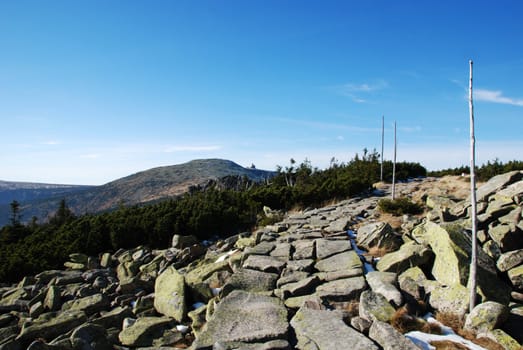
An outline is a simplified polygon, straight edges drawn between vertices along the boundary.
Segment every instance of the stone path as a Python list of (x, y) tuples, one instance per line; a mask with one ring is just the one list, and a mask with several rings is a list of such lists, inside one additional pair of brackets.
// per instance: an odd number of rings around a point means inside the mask
[[(376, 206), (381, 197), (372, 196), (352, 199), (332, 205), (291, 214), (282, 221), (252, 233), (233, 236), (206, 247), (191, 237), (175, 236), (171, 248), (155, 251), (143, 247), (106, 254), (99, 260), (75, 254), (67, 265), (77, 270), (46, 271), (36, 276), (24, 278), (18, 285), (0, 289), (0, 350), (23, 349), (108, 349), (114, 346), (130, 348), (257, 349), (415, 349), (413, 334), (406, 337), (389, 324), (395, 315), (422, 324), (416, 299), (423, 299), (433, 311), (451, 310), (465, 314), (467, 289), (463, 286), (466, 255), (466, 203), (434, 197), (426, 198), (432, 209), (424, 222), (412, 217), (403, 217), (401, 229), (394, 229), (380, 221)], [(483, 259), (479, 295), (494, 322), (476, 316), (484, 313), (479, 309), (467, 318), (467, 325), (509, 349), (516, 349), (523, 311), (520, 299), (523, 257), (518, 236), (523, 230), (521, 176), (516, 173), (494, 181), (479, 193), (483, 197), (481, 224), (486, 228), (481, 239)], [(362, 261), (355, 244), (367, 248), (388, 248), (394, 250), (376, 262), (369, 256)], [(420, 183), (398, 184), (398, 194), (410, 194)], [(438, 270), (438, 261), (444, 261), (448, 271), (457, 270), (453, 276)], [(364, 262), (377, 266), (377, 271), (366, 273)], [(347, 232), (356, 229), (356, 238), (352, 245)], [(497, 277), (501, 272), (512, 283), (508, 285)], [(499, 226), (507, 226), (508, 230), (494, 229)]]

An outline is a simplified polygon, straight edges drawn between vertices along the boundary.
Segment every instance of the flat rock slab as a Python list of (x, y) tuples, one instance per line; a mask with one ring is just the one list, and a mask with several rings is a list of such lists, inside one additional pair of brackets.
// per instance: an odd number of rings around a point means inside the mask
[(296, 348), (302, 350), (310, 350), (345, 349), (349, 348), (352, 350), (373, 350), (378, 348), (373, 342), (362, 334), (345, 324), (342, 319), (342, 315), (340, 312), (324, 310), (317, 310), (301, 308), (296, 314), (291, 321), (291, 326), (294, 328), (298, 342)]
[(278, 278), (277, 274), (248, 269), (240, 269), (231, 276), (223, 287), (222, 292), (222, 297), (225, 296), (234, 290), (242, 290), (250, 292), (264, 292), (274, 289)]
[(270, 252), (270, 256), (277, 258), (281, 260), (286, 261), (290, 259), (291, 253), (291, 244), (289, 243), (279, 243), (281, 244), (277, 244), (275, 248)]
[(276, 244), (272, 242), (270, 242), (264, 241), (255, 246), (251, 248), (252, 247), (245, 248), (244, 255), (267, 255), (275, 248)]
[(419, 350), (419, 348), (410, 340), (387, 323), (379, 321), (374, 321), (371, 326), (369, 330), (369, 337), (374, 340), (383, 347), (384, 350), (394, 350), (398, 349), (407, 350)]
[(152, 346), (154, 339), (161, 337), (164, 330), (172, 327), (172, 319), (165, 316), (163, 317), (144, 317), (138, 318), (136, 322), (131, 326), (124, 329), (119, 333), (119, 339), (123, 346), (143, 347)]
[(330, 256), (350, 250), (352, 249), (347, 235), (347, 240), (339, 240), (317, 239), (316, 242), (316, 257), (319, 259), (324, 259)]
[(291, 270), (298, 271), (305, 271), (309, 272), (313, 270), (314, 264), (314, 260), (312, 259), (303, 259), (301, 260), (289, 260), (286, 267)]
[(407, 242), (401, 246), (399, 250), (384, 255), (378, 262), (376, 266), (379, 271), (400, 273), (413, 266), (419, 266), (428, 263), (433, 256), (432, 251), (426, 246), (412, 242)]
[(286, 308), (280, 299), (243, 291), (237, 290), (227, 295), (216, 307), (215, 311), (209, 320), (195, 340), (193, 344), (194, 349), (200, 349), (209, 347), (218, 342), (253, 342), (266, 341), (280, 339), (286, 339), (288, 329), (287, 312)]
[(101, 293), (96, 294), (75, 300), (70, 304), (70, 310), (80, 310), (84, 311), (87, 315), (91, 315), (96, 313), (105, 309), (110, 305), (110, 301), (106, 296)]
[(315, 257), (315, 242), (311, 240), (302, 240), (294, 242), (293, 241), (293, 245), (295, 250), (293, 255), (293, 259), (295, 260), (306, 259), (314, 259)]
[(503, 272), (508, 270), (523, 263), (523, 249), (519, 249), (517, 250), (511, 251), (500, 255), (500, 256), (497, 261), (497, 266), (499, 270)]
[(346, 231), (350, 225), (352, 218), (340, 218), (331, 222), (325, 229), (327, 232), (331, 232), (336, 233), (342, 231)]
[(499, 191), (508, 185), (518, 181), (523, 178), (523, 172), (519, 171), (514, 171), (498, 175), (493, 177), (487, 182), (478, 188), (476, 192), (477, 200), (480, 201), (484, 201), (491, 195)]
[(83, 311), (77, 310), (69, 310), (59, 314), (55, 317), (45, 322), (40, 323), (40, 318), (36, 320), (33, 324), (24, 325), (19, 335), (16, 339), (23, 343), (33, 340), (38, 337), (43, 338), (48, 341), (50, 341), (59, 335), (64, 334), (87, 321), (87, 316)]
[(287, 262), (285, 262), (273, 257), (261, 255), (250, 255), (243, 264), (244, 268), (252, 269), (264, 272), (277, 273), (279, 274), (285, 266)]
[(316, 288), (316, 293), (319, 297), (328, 299), (334, 301), (347, 301), (359, 298), (360, 295), (367, 287), (364, 276), (359, 276), (357, 277), (336, 280), (322, 284)]
[(312, 276), (297, 282), (286, 284), (281, 288), (283, 293), (284, 298), (286, 299), (290, 297), (295, 297), (313, 293), (315, 287), (320, 283), (320, 279), (316, 276)]
[(392, 228), (388, 223), (380, 222), (376, 222), (365, 225), (359, 228), (356, 237), (357, 245), (367, 250), (371, 248), (371, 247), (386, 248), (390, 250), (395, 250), (401, 245), (402, 241), (401, 237), (395, 234)]
[(351, 251), (344, 252), (330, 257), (319, 261), (315, 266), (318, 271), (325, 272), (344, 270), (349, 270), (357, 268), (362, 268), (363, 265), (359, 257), (355, 251), (351, 250)]

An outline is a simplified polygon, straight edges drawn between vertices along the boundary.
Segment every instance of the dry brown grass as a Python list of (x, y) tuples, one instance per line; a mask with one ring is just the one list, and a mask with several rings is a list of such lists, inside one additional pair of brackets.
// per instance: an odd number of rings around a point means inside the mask
[(402, 333), (406, 333), (412, 331), (421, 331), (425, 333), (436, 334), (441, 334), (441, 328), (436, 324), (432, 324), (427, 322), (421, 318), (414, 315), (410, 314), (408, 308), (402, 307), (398, 308), (392, 317), (390, 322), (393, 327)]
[[(436, 319), (443, 324), (453, 329), (454, 332), (464, 338), (472, 342), (489, 350), (500, 350), (504, 349), (501, 345), (491, 339), (483, 337), (478, 338), (475, 332), (463, 329), (464, 323), (464, 318), (456, 314), (443, 312), (437, 312), (436, 315)], [(439, 350), (440, 348), (435, 347)], [(446, 348), (441, 348), (442, 349), (448, 349)], [(454, 349), (454, 348), (447, 348), (450, 349)], [(455, 348), (458, 349), (462, 348)]]
[(504, 350), (505, 348), (493, 340), (488, 338), (482, 337), (481, 337), (471, 340), (471, 341), (480, 346), (488, 350)]
[(396, 230), (400, 229), (403, 222), (403, 220), (401, 216), (396, 216), (389, 213), (380, 213), (379, 219), (380, 221), (388, 223), (394, 230)]
[(429, 322), (424, 322), (421, 329), (419, 330), (422, 332), (430, 334), (442, 334), (442, 330), (440, 326), (438, 324)]
[(352, 300), (348, 302), (345, 308), (346, 312), (347, 311), (351, 318), (359, 315), (359, 301), (355, 300)]
[(470, 349), (466, 346), (461, 344), (445, 340), (447, 341), (433, 341), (429, 343), (437, 349), (435, 350), (468, 350)]
[(383, 247), (379, 247), (376, 246), (369, 248), (369, 250), (362, 255), (376, 257), (382, 257), (386, 254), (394, 250), (392, 249)]
[(464, 332), (463, 328), (464, 324), (464, 318), (458, 314), (446, 312), (437, 312), (435, 316), (436, 319), (444, 325), (450, 327), (456, 334), (460, 334), (461, 336), (460, 332)]

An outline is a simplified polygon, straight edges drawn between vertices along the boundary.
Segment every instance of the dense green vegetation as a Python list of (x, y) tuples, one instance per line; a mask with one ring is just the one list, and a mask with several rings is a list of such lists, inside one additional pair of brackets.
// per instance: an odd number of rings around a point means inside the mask
[(409, 198), (405, 197), (401, 197), (393, 200), (385, 198), (380, 200), (378, 203), (378, 207), (381, 211), (385, 213), (389, 213), (397, 216), (407, 214), (413, 214), (411, 215), (419, 214), (423, 212), (423, 207), (419, 204), (410, 200)]
[[(298, 165), (293, 159), (285, 168), (279, 166), (277, 175), (268, 182), (253, 183), (249, 186), (242, 186), (244, 190), (221, 188), (217, 186), (192, 191), (181, 197), (146, 206), (121, 207), (115, 211), (94, 215), (74, 216), (64, 201), (60, 202), (58, 210), (47, 222), (39, 224), (36, 217), (27, 225), (21, 225), (19, 207), (13, 213), (11, 223), (0, 229), (0, 281), (16, 281), (25, 275), (31, 275), (46, 269), (61, 268), (70, 253), (80, 252), (96, 256), (103, 252), (144, 245), (154, 248), (167, 248), (173, 234), (194, 235), (201, 239), (230, 235), (254, 228), (263, 218), (263, 205), (276, 209), (287, 210), (294, 207), (318, 206), (327, 201), (347, 198), (371, 189), (373, 183), (379, 181), (380, 167), (378, 153), (365, 150), (362, 155), (357, 155), (347, 163), (339, 163), (332, 159), (330, 168), (323, 170), (314, 169), (308, 160)], [(398, 163), (397, 168), (397, 179), (426, 175), (426, 169), (417, 163)], [(392, 162), (384, 162), (384, 179), (392, 178)]]
[[(518, 161), (514, 160), (506, 163), (502, 163), (499, 159), (496, 159), (480, 166), (476, 166), (476, 176), (479, 181), (486, 181), (492, 177), (496, 175), (502, 174), (510, 171), (517, 170), (523, 170), (523, 161)], [(447, 175), (453, 175), (470, 174), (470, 166), (461, 166), (461, 167), (445, 169), (444, 170), (432, 171), (427, 174), (430, 176), (440, 177)]]

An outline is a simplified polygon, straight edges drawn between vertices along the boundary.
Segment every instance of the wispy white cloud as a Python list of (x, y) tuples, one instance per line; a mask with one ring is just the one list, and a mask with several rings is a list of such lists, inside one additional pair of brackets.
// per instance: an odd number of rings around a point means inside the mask
[(476, 89), (474, 92), (474, 96), (475, 100), (496, 103), (512, 105), (517, 106), (523, 106), (523, 99), (513, 98), (503, 96), (503, 92), (499, 90)]
[(371, 83), (347, 83), (336, 87), (335, 89), (337, 93), (350, 98), (357, 103), (365, 103), (369, 101), (365, 98), (360, 95), (368, 95), (374, 92), (387, 88), (390, 85), (384, 80), (378, 80)]
[(164, 149), (164, 152), (168, 153), (183, 152), (203, 152), (216, 151), (221, 149), (222, 147), (217, 145), (203, 146), (189, 146), (185, 145), (183, 146), (170, 146)]
[(342, 85), (343, 90), (350, 93), (357, 92), (370, 92), (374, 91), (381, 90), (388, 87), (388, 83), (384, 80), (378, 80), (378, 81), (371, 83), (364, 83), (360, 84), (348, 83)]

